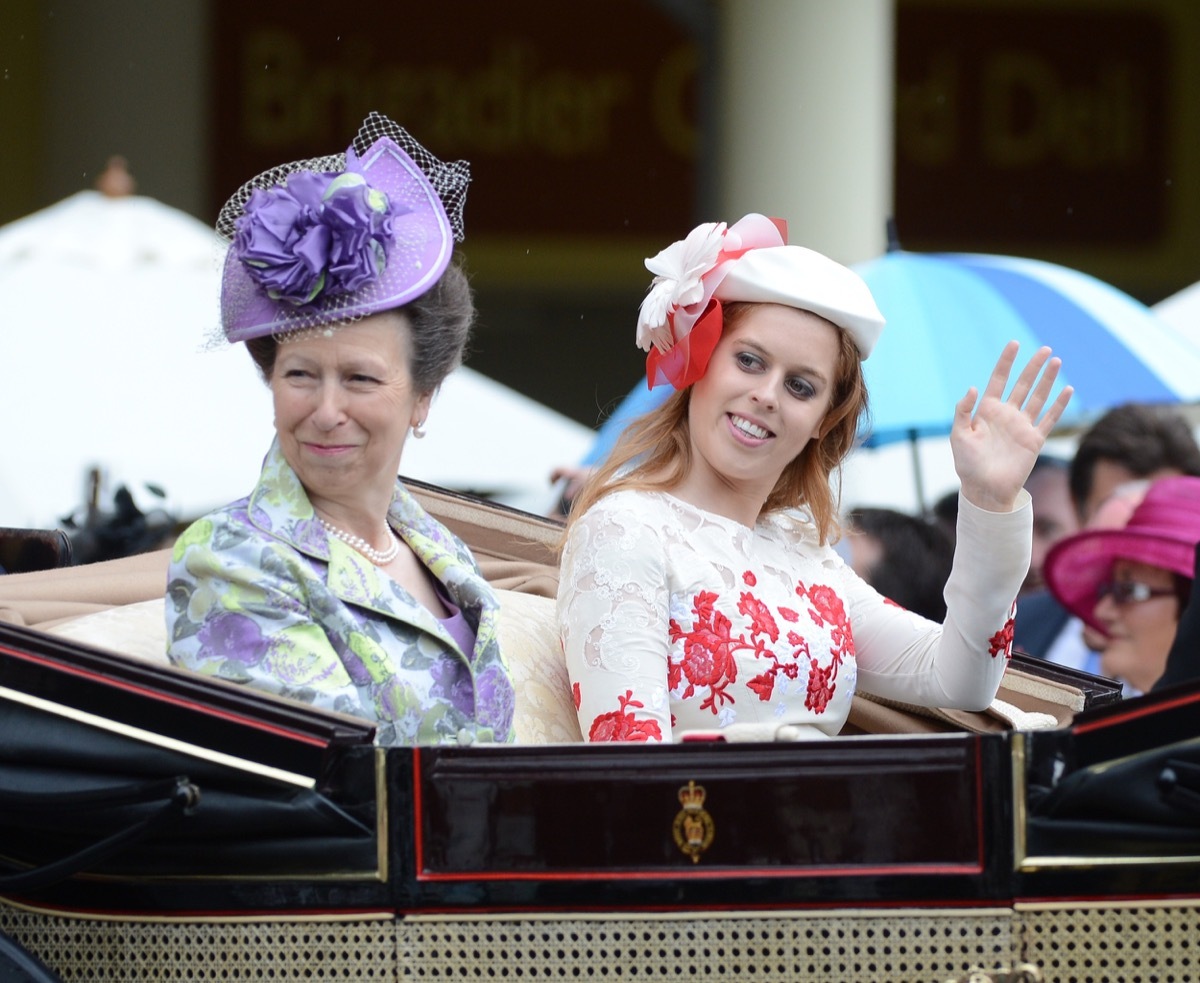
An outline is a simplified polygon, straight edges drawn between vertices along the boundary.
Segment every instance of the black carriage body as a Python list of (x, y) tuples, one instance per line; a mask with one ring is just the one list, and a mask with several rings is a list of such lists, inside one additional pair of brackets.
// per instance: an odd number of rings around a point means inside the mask
[[(700, 911), (991, 906), (1071, 898), (1195, 899), (1200, 892), (1200, 835), (1195, 814), (1162, 801), (1163, 772), (1173, 775), (1185, 800), (1200, 733), (1200, 687), (1084, 711), (1071, 727), (1046, 732), (857, 737), (789, 744), (684, 743), (672, 746), (582, 745), (374, 748), (369, 725), (187, 674), (144, 665), (36, 632), (0, 626), (0, 803), (0, 895), (11, 903), (58, 911), (171, 915), (252, 915)], [(162, 805), (110, 793), (187, 782), (197, 799), (120, 846), (86, 860), (76, 874), (38, 882), (37, 874), (137, 826)]]

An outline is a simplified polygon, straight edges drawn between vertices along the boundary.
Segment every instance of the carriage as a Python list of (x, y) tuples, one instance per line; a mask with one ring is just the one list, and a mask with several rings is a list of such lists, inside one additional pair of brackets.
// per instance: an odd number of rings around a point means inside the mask
[(0, 930), (54, 980), (506, 979), (923, 980), (1185, 980), (1200, 973), (1200, 686), (1186, 685), (1128, 701), (1106, 680), (1015, 657), (993, 706), (980, 713), (920, 709), (858, 696), (843, 736), (822, 742), (744, 742), (708, 737), (668, 746), (582, 744), (553, 630), (554, 522), (412, 482), (424, 505), (470, 544), (502, 597), (502, 637), (517, 688), (517, 745), (376, 748), (371, 724), (191, 674), (163, 664), (161, 600), (165, 553), (0, 578), (0, 676)]

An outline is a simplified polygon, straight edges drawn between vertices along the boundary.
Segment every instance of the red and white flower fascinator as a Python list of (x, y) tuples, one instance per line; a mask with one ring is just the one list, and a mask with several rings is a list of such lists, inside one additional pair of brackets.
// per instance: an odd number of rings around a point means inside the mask
[(814, 312), (849, 332), (865, 360), (882, 331), (884, 320), (862, 278), (848, 268), (812, 250), (787, 244), (786, 223), (752, 212), (728, 228), (723, 222), (699, 225), (683, 240), (674, 243), (644, 263), (655, 276), (639, 310), (637, 345), (647, 353), (647, 375), (650, 388), (667, 382), (679, 391), (702, 377), (723, 329), (722, 302), (776, 303)]

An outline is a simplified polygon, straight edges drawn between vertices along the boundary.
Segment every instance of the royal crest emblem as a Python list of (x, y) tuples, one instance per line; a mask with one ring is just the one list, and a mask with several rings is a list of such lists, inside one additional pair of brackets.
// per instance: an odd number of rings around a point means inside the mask
[(696, 785), (694, 781), (689, 781), (687, 786), (679, 787), (678, 798), (683, 807), (677, 814), (673, 823), (673, 836), (678, 847), (696, 863), (713, 842), (715, 831), (713, 819), (703, 807), (706, 797), (706, 791), (703, 786)]

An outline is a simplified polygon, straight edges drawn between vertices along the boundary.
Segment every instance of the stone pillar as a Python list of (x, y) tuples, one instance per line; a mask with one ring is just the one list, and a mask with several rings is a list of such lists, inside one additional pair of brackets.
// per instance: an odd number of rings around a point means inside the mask
[(731, 221), (752, 210), (788, 219), (791, 242), (819, 250), (846, 264), (873, 258), (886, 248), (885, 224), (892, 207), (894, 0), (719, 0), (716, 38), (718, 65), (715, 123), (716, 144), (714, 217)]

